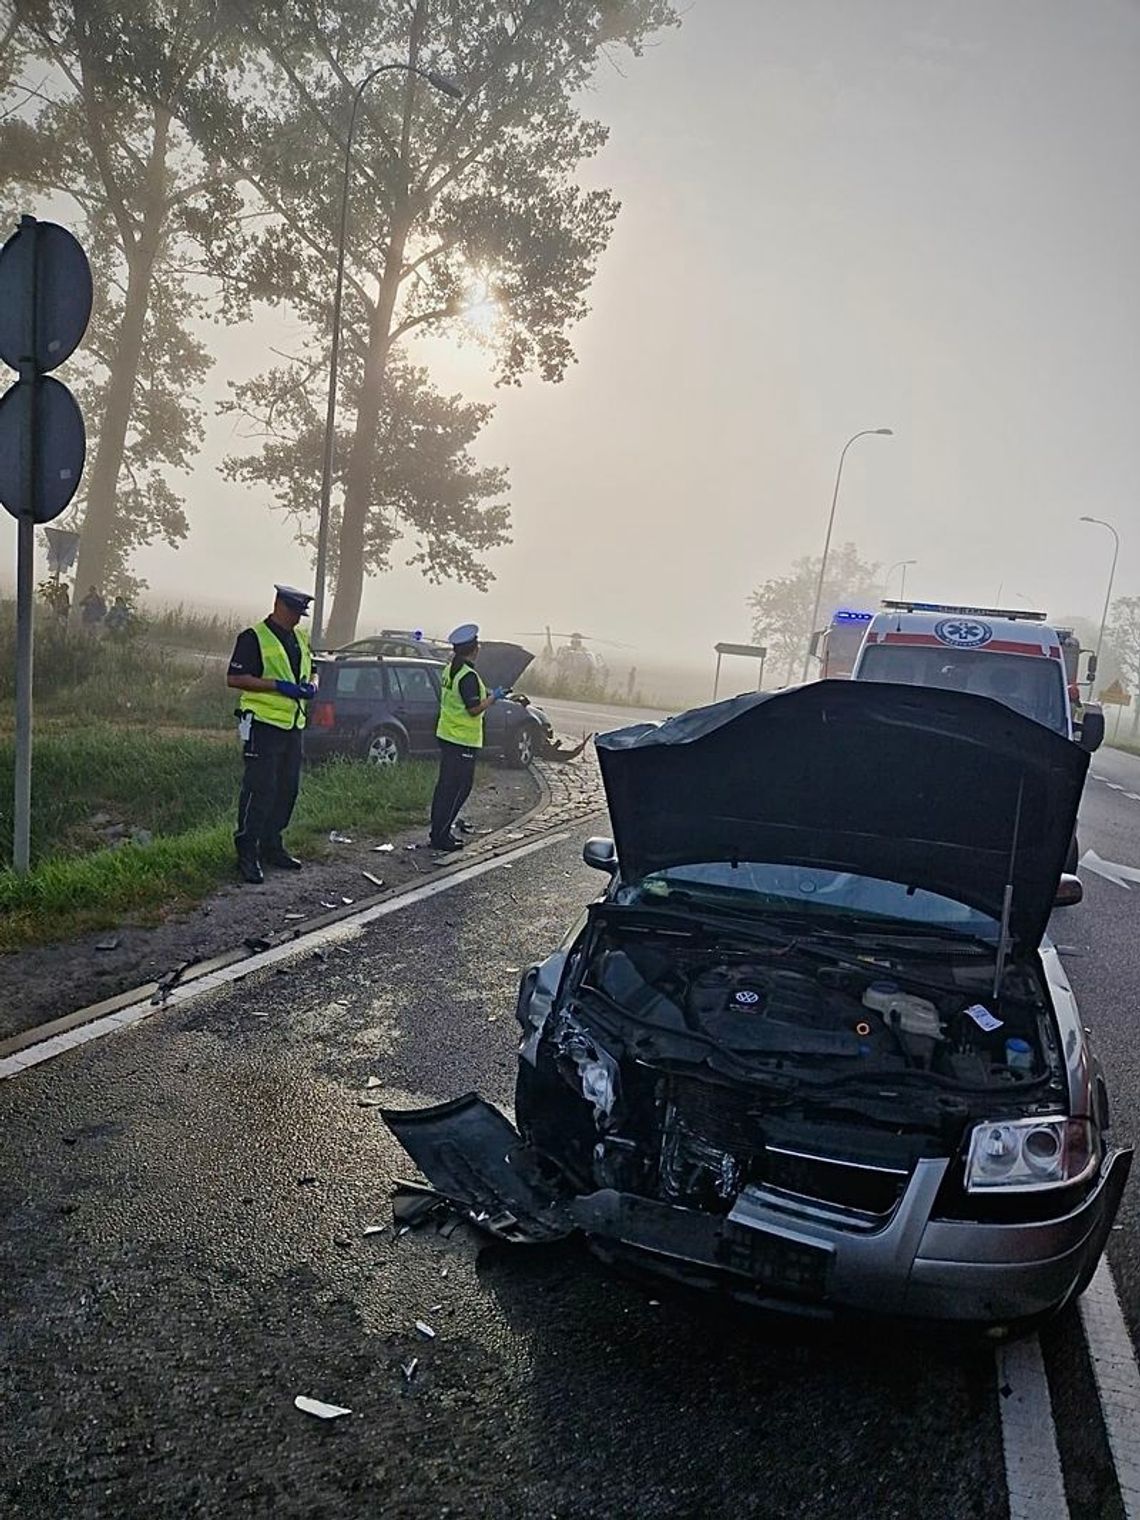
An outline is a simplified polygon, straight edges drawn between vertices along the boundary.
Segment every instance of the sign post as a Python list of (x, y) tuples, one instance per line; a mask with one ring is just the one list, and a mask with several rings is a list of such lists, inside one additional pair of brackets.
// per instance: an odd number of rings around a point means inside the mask
[(34, 526), (51, 521), (65, 509), (77, 490), (85, 456), (85, 434), (81, 412), (70, 391), (47, 373), (66, 360), (82, 340), (92, 308), (92, 277), (87, 257), (74, 237), (60, 226), (23, 215), (19, 227), (0, 250), (0, 358), (19, 375), (0, 400), (0, 502), (17, 520), (17, 625), (13, 867), (24, 874), (30, 865), (34, 581)]
[(717, 658), (714, 682), (713, 702), (717, 700), (722, 657), (726, 655), (759, 659), (759, 668), (757, 690), (761, 690), (767, 651), (766, 647), (721, 642), (714, 646)]

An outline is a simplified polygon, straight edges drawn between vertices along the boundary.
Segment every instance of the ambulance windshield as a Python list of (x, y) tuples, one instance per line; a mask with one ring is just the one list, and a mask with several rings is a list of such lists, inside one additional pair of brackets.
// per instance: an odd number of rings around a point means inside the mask
[(1064, 668), (1060, 660), (987, 651), (895, 643), (874, 645), (865, 648), (857, 675), (859, 679), (951, 689), (987, 696), (1067, 737), (1064, 679)]

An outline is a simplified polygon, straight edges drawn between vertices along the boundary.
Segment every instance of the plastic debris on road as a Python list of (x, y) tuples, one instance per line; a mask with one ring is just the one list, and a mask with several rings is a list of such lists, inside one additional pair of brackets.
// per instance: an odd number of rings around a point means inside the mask
[(329, 832), (328, 839), (330, 843), (339, 844), (349, 844), (353, 843), (352, 838), (335, 829)]
[(270, 1017), (269, 1011), (250, 1011), (250, 1017), (261, 1019), (266, 1019)]
[(385, 884), (383, 879), (364, 869), (361, 873), (365, 879), (378, 888), (383, 888)]
[(324, 909), (329, 910), (333, 909), (339, 905), (333, 901), (320, 900), (319, 906)]
[(101, 952), (108, 952), (113, 951), (118, 948), (120, 941), (118, 937), (112, 937), (100, 941), (95, 944), (95, 950)]
[(394, 851), (395, 847), (392, 843), (385, 843), (373, 847), (373, 852), (378, 853), (390, 853)]
[(364, 1237), (366, 1237), (385, 1232), (388, 1228), (388, 1224), (375, 1224), (371, 1225), (366, 1225), (363, 1230)]
[(346, 906), (353, 905), (355, 899), (349, 896), (342, 896), (341, 903)]
[(382, 1084), (382, 1079), (373, 1075), (366, 1077), (365, 1086), (366, 1089), (371, 1090), (381, 1086)]
[(414, 1378), (418, 1365), (418, 1358), (413, 1358), (407, 1363), (401, 1364), (401, 1370), (406, 1381), (410, 1383)]
[(351, 1409), (331, 1404), (305, 1396), (297, 1396), (294, 1401), (295, 1408), (303, 1412), (324, 1420), (328, 1420), (351, 1414)]
[(432, 1327), (422, 1320), (415, 1321), (415, 1329), (426, 1339), (434, 1339), (436, 1336), (436, 1332)]
[(262, 952), (271, 948), (271, 944), (270, 940), (262, 936), (247, 936), (242, 942), (244, 947), (255, 953)]
[(302, 913), (294, 913), (290, 912), (285, 914), (284, 917), (285, 921), (303, 921), (306, 916)]

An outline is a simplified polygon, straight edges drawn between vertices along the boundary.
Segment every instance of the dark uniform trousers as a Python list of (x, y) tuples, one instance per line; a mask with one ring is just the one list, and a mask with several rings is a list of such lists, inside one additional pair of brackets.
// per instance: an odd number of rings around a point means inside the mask
[(477, 752), (474, 748), (439, 739), (440, 753), (440, 768), (431, 806), (430, 825), (430, 842), (440, 844), (446, 841), (457, 818), (472, 789), (476, 770)]
[(235, 844), (239, 854), (267, 854), (282, 848), (282, 833), (289, 823), (299, 791), (302, 754), (302, 730), (281, 728), (255, 720), (251, 722), (250, 735), (243, 747), (244, 774), (239, 800)]

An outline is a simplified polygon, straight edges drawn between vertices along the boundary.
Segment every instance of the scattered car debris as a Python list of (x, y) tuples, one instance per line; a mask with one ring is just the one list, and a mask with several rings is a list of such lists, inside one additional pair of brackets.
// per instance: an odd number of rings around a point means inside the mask
[(271, 947), (271, 941), (267, 938), (263, 936), (248, 936), (243, 941), (244, 947), (255, 953), (267, 950)]
[(99, 952), (111, 952), (118, 948), (120, 941), (118, 937), (111, 937), (96, 943), (94, 949)]
[(328, 957), (327, 952), (320, 948), (317, 948), (312, 951), (312, 958), (322, 963), (327, 962)]
[(418, 1364), (418, 1358), (412, 1357), (409, 1362), (401, 1364), (401, 1370), (405, 1380), (409, 1383), (414, 1379)]
[(415, 1321), (415, 1329), (426, 1339), (432, 1339), (436, 1338), (436, 1331), (428, 1324), (422, 1320)]
[(334, 829), (329, 834), (328, 839), (330, 843), (339, 844), (349, 844), (353, 843), (352, 838)]
[(250, 1017), (261, 1019), (266, 1019), (270, 1017), (269, 1011), (250, 1011)]
[(375, 1224), (365, 1226), (362, 1234), (366, 1237), (386, 1232), (389, 1227), (387, 1224)]
[(305, 914), (298, 912), (288, 912), (284, 914), (284, 919), (287, 921), (301, 921), (305, 918)]
[(341, 903), (346, 906), (354, 904), (355, 898), (348, 896), (342, 896)]
[(329, 1420), (352, 1414), (351, 1409), (331, 1404), (305, 1396), (298, 1395), (294, 1401), (295, 1407), (302, 1412), (306, 1413), (323, 1420)]
[(365, 879), (379, 889), (383, 888), (385, 884), (384, 880), (376, 876), (367, 870), (363, 870), (361, 873)]
[(192, 961), (188, 960), (183, 962), (160, 980), (150, 999), (151, 1006), (159, 1006), (165, 1004), (185, 973), (192, 966)]
[(390, 843), (385, 843), (373, 847), (373, 853), (389, 853), (394, 852), (395, 846)]
[(404, 846), (405, 850), (410, 852), (415, 851), (419, 849), (419, 845), (415, 843), (409, 843)]
[(333, 909), (339, 905), (332, 901), (321, 900), (319, 904), (324, 909), (329, 910)]

